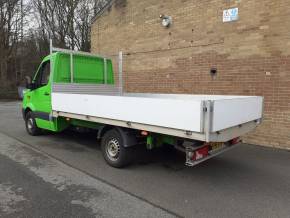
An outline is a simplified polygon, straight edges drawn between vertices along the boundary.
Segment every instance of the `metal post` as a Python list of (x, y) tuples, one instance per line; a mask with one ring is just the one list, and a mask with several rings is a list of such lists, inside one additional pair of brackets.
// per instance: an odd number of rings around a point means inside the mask
[[(51, 73), (53, 72), (53, 61), (51, 57), (50, 62), (50, 72), (52, 75), (51, 76), (51, 82), (52, 80), (51, 85), (52, 87), (51, 88), (53, 92), (53, 76), (55, 76)], [(52, 55), (53, 51), (53, 44), (52, 39), (49, 40), (50, 46), (50, 55)]]
[(204, 129), (206, 138), (206, 142), (209, 142), (210, 140), (210, 135), (212, 128), (212, 122), (213, 106), (213, 101), (208, 100), (208, 101), (205, 102), (206, 109), (205, 114), (205, 121), (204, 119), (205, 124)]
[(119, 53), (119, 62), (118, 60), (119, 68), (119, 91), (120, 95), (123, 95), (123, 74), (122, 76), (123, 72), (123, 53), (121, 50)]
[(53, 50), (52, 39), (50, 39), (50, 54), (52, 54)]
[(74, 77), (73, 62), (73, 55), (74, 54), (70, 53), (70, 67), (71, 79), (71, 83), (75, 82), (74, 81)]
[(107, 59), (106, 58), (102, 59), (104, 60), (104, 83), (107, 84), (108, 82), (107, 68)]

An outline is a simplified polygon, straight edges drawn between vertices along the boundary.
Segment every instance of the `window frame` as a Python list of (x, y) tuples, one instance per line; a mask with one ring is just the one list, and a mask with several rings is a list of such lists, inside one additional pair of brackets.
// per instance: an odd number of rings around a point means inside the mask
[(39, 68), (35, 77), (34, 82), (36, 86), (36, 88), (44, 87), (44, 86), (48, 85), (49, 81), (49, 79), (46, 84), (42, 84), (44, 73), (47, 67), (49, 68), (49, 74), (48, 74), (50, 78), (51, 73), (50, 64), (50, 60), (48, 60), (43, 62), (42, 62)]

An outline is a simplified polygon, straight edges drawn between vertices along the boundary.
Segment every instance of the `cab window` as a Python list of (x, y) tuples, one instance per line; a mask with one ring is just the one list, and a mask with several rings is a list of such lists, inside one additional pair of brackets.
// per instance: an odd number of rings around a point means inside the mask
[(42, 64), (36, 77), (35, 82), (37, 86), (37, 88), (47, 85), (49, 81), (50, 73), (50, 61), (47, 61), (43, 63)]

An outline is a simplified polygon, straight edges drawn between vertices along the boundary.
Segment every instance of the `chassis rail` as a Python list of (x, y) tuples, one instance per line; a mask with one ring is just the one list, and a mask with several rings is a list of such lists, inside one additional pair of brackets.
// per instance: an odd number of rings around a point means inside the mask
[(111, 119), (84, 115), (68, 113), (64, 112), (54, 111), (53, 110), (52, 117), (63, 117), (67, 118), (83, 120), (110, 125), (128, 128), (142, 130), (168, 135), (189, 139), (210, 142), (226, 142), (234, 138), (245, 134), (256, 128), (259, 122), (253, 121), (234, 127), (229, 128), (218, 132), (204, 133), (206, 132), (192, 132), (184, 130), (169, 128), (160, 126), (156, 126), (128, 121), (115, 120)]

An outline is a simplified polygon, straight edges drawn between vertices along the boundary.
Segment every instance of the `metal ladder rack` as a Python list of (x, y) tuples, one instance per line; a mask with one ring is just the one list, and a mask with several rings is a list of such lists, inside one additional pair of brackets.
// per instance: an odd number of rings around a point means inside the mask
[[(50, 40), (50, 54), (53, 54), (54, 52), (58, 52), (62, 53), (67, 54), (70, 56), (70, 75), (71, 77), (70, 84), (75, 84), (74, 81), (74, 65), (73, 56), (76, 55), (87, 56), (91, 57), (95, 57), (103, 59), (104, 63), (104, 84), (107, 85), (108, 85), (108, 73), (107, 60), (111, 58), (108, 57), (99, 55), (100, 54), (95, 54), (87, 52), (79, 51), (77, 51), (66, 49), (54, 47), (53, 46), (52, 40)], [(121, 50), (118, 55), (118, 68), (119, 78), (118, 76), (119, 81), (119, 85), (118, 87), (119, 91), (119, 95), (123, 95), (123, 54)], [(50, 62), (51, 66), (51, 70), (52, 68), (52, 62)]]

